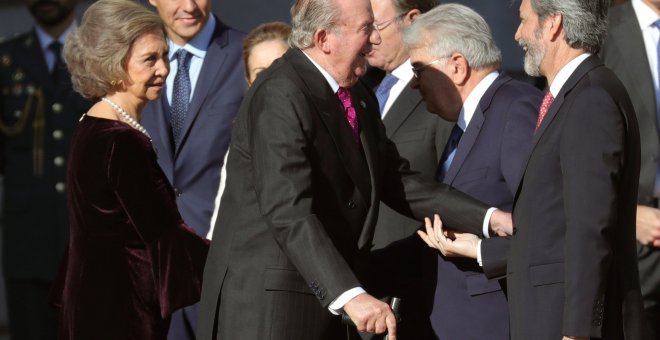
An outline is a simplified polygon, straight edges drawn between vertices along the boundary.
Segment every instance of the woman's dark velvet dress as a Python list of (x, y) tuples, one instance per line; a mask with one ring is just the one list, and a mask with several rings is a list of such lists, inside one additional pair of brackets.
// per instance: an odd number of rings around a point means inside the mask
[(151, 142), (145, 135), (122, 122), (86, 116), (81, 121), (73, 136), (68, 169), (68, 204), (70, 224), (70, 238), (68, 252), (53, 290), (53, 303), (61, 308), (60, 321), (60, 338), (65, 339), (85, 340), (89, 339), (136, 340), (166, 339), (171, 314), (175, 309), (198, 302), (200, 296), (202, 273), (208, 249), (208, 242), (199, 237), (184, 224), (176, 206), (174, 192), (158, 165)]

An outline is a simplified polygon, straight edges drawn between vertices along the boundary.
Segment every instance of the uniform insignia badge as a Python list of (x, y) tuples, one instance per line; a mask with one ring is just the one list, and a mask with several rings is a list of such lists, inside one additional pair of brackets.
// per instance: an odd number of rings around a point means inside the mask
[(0, 57), (0, 64), (3, 66), (7, 67), (11, 65), (11, 57), (8, 55), (10, 54), (5, 54)]
[(20, 69), (19, 69), (15, 71), (12, 76), (12, 80), (15, 82), (21, 82), (25, 77), (25, 76), (24, 72)]

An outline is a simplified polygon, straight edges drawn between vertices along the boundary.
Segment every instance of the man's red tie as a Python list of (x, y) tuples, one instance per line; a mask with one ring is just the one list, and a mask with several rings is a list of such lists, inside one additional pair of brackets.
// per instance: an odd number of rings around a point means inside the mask
[(352, 130), (352, 134), (355, 142), (359, 144), (359, 130), (357, 117), (355, 109), (352, 102), (351, 96), (347, 88), (340, 87), (337, 94), (344, 108), (347, 120)]
[(535, 132), (539, 128), (545, 116), (548, 111), (554, 100), (554, 98), (549, 90), (545, 95), (542, 101), (539, 111), (539, 113), (535, 129)]

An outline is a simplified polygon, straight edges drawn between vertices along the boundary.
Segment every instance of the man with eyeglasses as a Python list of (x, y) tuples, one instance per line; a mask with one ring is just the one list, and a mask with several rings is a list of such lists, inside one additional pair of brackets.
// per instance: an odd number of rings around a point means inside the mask
[[(387, 137), (391, 139), (397, 147), (399, 154), (410, 162), (411, 169), (418, 171), (429, 180), (433, 179), (439, 161), (453, 125), (428, 112), (419, 92), (409, 87), (413, 76), (407, 50), (403, 41), (403, 30), (411, 24), (417, 16), (430, 10), (438, 4), (437, 0), (370, 0), (374, 15), (374, 27), (381, 35), (381, 44), (375, 45), (367, 57), (370, 66), (386, 71), (386, 76), (374, 90), (378, 99), (381, 117), (386, 128)], [(404, 279), (398, 292), (390, 293), (402, 298), (400, 312), (404, 321), (397, 331), (403, 339), (426, 339), (432, 332), (429, 321), (430, 308), (420, 308), (424, 303), (424, 296), (433, 296), (433, 286), (424, 285), (420, 276), (401, 274), (397, 277)], [(376, 249), (385, 247), (395, 241), (411, 236), (419, 226), (419, 221), (403, 216), (384, 204), (380, 204), (380, 211), (373, 241)], [(410, 263), (422, 265), (418, 256), (430, 257), (429, 250), (422, 246), (410, 249), (406, 249), (393, 245), (387, 250), (392, 256), (400, 259), (405, 269), (410, 269)]]
[[(501, 52), (495, 43), (488, 25), (480, 15), (468, 7), (456, 4), (442, 5), (419, 17), (403, 36), (408, 45), (414, 76), (411, 86), (419, 90), (429, 110), (447, 121), (456, 122), (439, 163), (436, 179), (504, 211), (511, 211), (523, 161), (531, 143), (542, 94), (538, 89), (498, 72), (501, 62)], [(441, 339), (482, 339), (505, 340), (509, 338), (507, 300), (499, 280), (487, 278), (478, 263), (472, 259), (444, 257), (438, 253), (435, 257), (435, 265), (424, 269), (431, 270), (435, 285), (431, 322), (436, 335)]]

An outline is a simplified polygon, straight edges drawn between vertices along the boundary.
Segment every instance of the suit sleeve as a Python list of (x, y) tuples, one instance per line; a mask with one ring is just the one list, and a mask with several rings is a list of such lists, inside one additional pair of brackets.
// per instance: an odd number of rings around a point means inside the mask
[(158, 166), (149, 142), (132, 130), (118, 135), (112, 148), (108, 164), (108, 176), (115, 194), (135, 231), (139, 234), (147, 251), (143, 254), (142, 245), (135, 245), (128, 251), (135, 252), (134, 256), (148, 256), (151, 264), (151, 271), (158, 294), (161, 317), (166, 318), (175, 310), (199, 301), (203, 269), (208, 251), (208, 242), (197, 235), (184, 223), (177, 209), (173, 192), (167, 180)]
[(507, 274), (507, 265), (509, 249), (511, 241), (509, 237), (492, 237), (494, 238), (482, 239), (481, 244), (482, 266), (485, 275), (490, 279), (494, 279), (505, 278)]
[(516, 193), (520, 179), (523, 163), (528, 156), (534, 133), (535, 126), (538, 114), (537, 113), (541, 100), (541, 96), (539, 90), (533, 89), (534, 92), (522, 93), (517, 93), (518, 97), (512, 101), (507, 113), (507, 121), (505, 125), (502, 140), (500, 154), (500, 168), (507, 186), (513, 197)]
[(408, 161), (400, 156), (394, 143), (386, 137), (383, 124), (377, 124), (380, 149), (382, 153), (384, 180), (382, 201), (402, 214), (409, 216), (421, 221), (426, 217), (430, 217), (434, 214), (439, 214), (444, 224), (449, 228), (480, 235), (484, 234), (482, 228), (485, 216), (489, 206), (448, 185), (426, 179), (418, 173), (411, 170)]
[(277, 243), (308, 284), (326, 289), (327, 293), (319, 292), (318, 296), (325, 308), (337, 297), (347, 290), (360, 285), (349, 266), (334, 245), (325, 229), (334, 227), (324, 225), (312, 211), (313, 197), (312, 170), (308, 155), (312, 146), (304, 133), (304, 129), (309, 126), (310, 115), (315, 114), (315, 110), (299, 89), (285, 79), (270, 79), (258, 86), (269, 86), (260, 95), (252, 97), (249, 112), (249, 141), (257, 200), (261, 213), (265, 218)]
[(564, 209), (566, 216), (564, 273), (565, 287), (563, 325), (563, 334), (578, 336), (601, 336), (592, 332), (592, 316), (596, 307), (603, 303), (607, 282), (608, 272), (612, 262), (612, 250), (608, 236), (614, 234), (614, 228), (622, 228), (628, 226), (616, 224), (619, 219), (617, 207), (617, 186), (622, 176), (624, 157), (624, 141), (625, 129), (622, 114), (610, 95), (602, 88), (585, 88), (577, 97), (570, 108), (571, 112), (567, 115), (560, 144), (560, 163), (563, 174)]

